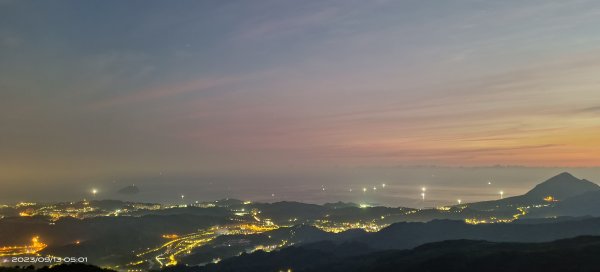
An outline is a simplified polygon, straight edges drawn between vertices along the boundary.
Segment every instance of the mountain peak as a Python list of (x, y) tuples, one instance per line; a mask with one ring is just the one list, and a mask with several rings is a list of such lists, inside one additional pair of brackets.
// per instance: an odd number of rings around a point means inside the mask
[(548, 181), (562, 179), (581, 180), (575, 177), (575, 176), (568, 172), (563, 172), (549, 179)]
[(573, 196), (585, 193), (591, 191), (595, 191), (600, 190), (600, 186), (584, 179), (579, 179), (568, 172), (564, 172), (551, 178), (546, 181), (541, 183), (536, 186), (526, 194), (529, 197), (537, 198), (541, 199), (548, 196), (551, 196), (556, 199), (561, 200)]

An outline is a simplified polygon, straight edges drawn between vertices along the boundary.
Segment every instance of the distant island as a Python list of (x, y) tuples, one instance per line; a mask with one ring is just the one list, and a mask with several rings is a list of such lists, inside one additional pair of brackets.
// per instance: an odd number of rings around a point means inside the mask
[[(24, 202), (0, 206), (0, 256), (25, 256), (29, 254), (44, 256), (86, 256), (86, 262), (103, 267), (147, 271), (162, 269), (169, 272), (256, 271), (392, 271), (401, 266), (404, 271), (465, 271), (485, 267), (484, 271), (564, 271), (556, 262), (569, 265), (581, 260), (587, 267), (581, 271), (593, 271), (600, 242), (600, 185), (567, 173), (562, 173), (540, 183), (525, 194), (487, 201), (429, 208), (389, 207), (357, 203), (335, 202), (322, 205), (288, 201), (267, 203), (230, 199), (167, 205), (110, 200), (85, 200), (77, 202), (33, 203)], [(134, 184), (119, 191), (125, 194), (135, 194), (140, 191)], [(579, 249), (579, 245), (591, 246), (574, 255), (566, 254)], [(551, 265), (529, 262), (532, 253), (540, 261)], [(76, 272), (96, 267), (78, 267)], [(9, 266), (30, 264), (15, 262)], [(573, 239), (554, 242), (560, 239)]]
[(138, 187), (134, 185), (130, 185), (130, 186), (125, 187), (119, 190), (118, 192), (119, 194), (128, 195), (134, 195), (139, 193), (140, 191)]

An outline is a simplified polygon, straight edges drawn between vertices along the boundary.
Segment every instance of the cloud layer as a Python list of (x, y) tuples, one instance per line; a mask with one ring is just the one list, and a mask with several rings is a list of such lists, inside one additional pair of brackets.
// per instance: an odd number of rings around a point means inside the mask
[(26, 179), (90, 177), (100, 175), (130, 175), (148, 173), (161, 169), (177, 172), (271, 172), (285, 169), (429, 164), (463, 166), (506, 164), (536, 166), (600, 166), (600, 100), (598, 75), (600, 71), (600, 4), (594, 1), (464, 1), (441, 1), (263, 1), (241, 2), (203, 1), (86, 2), (66, 1), (62, 2), (4, 1), (0, 13), (0, 167), (3, 182)]

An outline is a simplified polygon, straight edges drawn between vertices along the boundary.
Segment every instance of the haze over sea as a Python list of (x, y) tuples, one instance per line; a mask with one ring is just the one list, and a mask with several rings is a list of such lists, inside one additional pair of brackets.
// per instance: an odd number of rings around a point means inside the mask
[[(504, 166), (490, 167), (445, 167), (422, 166), (418, 167), (356, 168), (326, 172), (305, 173), (294, 175), (235, 176), (233, 175), (209, 176), (196, 175), (192, 176), (158, 173), (154, 176), (136, 177), (105, 177), (83, 181), (76, 185), (66, 181), (63, 185), (43, 183), (34, 186), (22, 187), (4, 187), (0, 194), (3, 203), (23, 201), (70, 201), (95, 198), (90, 194), (92, 187), (100, 191), (95, 199), (112, 199), (171, 204), (175, 204), (211, 201), (226, 198), (265, 202), (288, 201), (296, 201), (319, 204), (339, 201), (391, 206), (428, 207), (455, 204), (459, 198), (464, 203), (500, 198), (499, 192), (503, 191), (505, 197), (523, 194), (539, 183), (559, 173), (567, 171), (578, 177), (596, 182), (600, 176), (600, 168), (541, 168)], [(139, 187), (140, 193), (133, 195), (125, 195), (117, 193), (119, 189), (134, 184)], [(421, 199), (421, 187), (427, 187), (425, 201)], [(29, 194), (30, 198), (17, 197)]]

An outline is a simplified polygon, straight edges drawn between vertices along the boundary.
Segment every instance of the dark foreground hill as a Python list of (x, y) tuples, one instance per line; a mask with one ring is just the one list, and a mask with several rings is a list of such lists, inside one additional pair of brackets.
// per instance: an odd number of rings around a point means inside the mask
[(289, 244), (298, 245), (304, 245), (321, 241), (332, 241), (338, 243), (358, 243), (366, 245), (374, 250), (394, 250), (409, 249), (428, 243), (450, 240), (482, 240), (494, 242), (524, 242), (528, 243), (545, 242), (582, 236), (600, 236), (600, 218), (589, 217), (573, 218), (563, 218), (549, 219), (521, 220), (511, 223), (487, 224), (471, 225), (463, 221), (443, 220), (435, 220), (427, 223), (415, 222), (409, 222), (395, 223), (377, 232), (368, 232), (355, 230), (338, 233), (329, 233), (309, 225), (301, 225), (279, 229), (261, 234), (249, 235), (226, 235), (218, 237), (203, 247), (194, 250), (182, 259), (182, 263), (192, 265), (208, 263), (215, 259), (225, 259), (236, 256), (242, 252), (248, 252), (261, 245), (270, 245), (277, 241), (286, 240)]
[(403, 271), (407, 272), (418, 271), (556, 271), (598, 271), (600, 266), (600, 236), (585, 236), (545, 243), (496, 243), (484, 241), (462, 240), (447, 241), (428, 244), (409, 250), (400, 250), (374, 251), (366, 245), (358, 243), (345, 243), (323, 242), (297, 247), (290, 247), (273, 253), (257, 252), (241, 256), (203, 267), (172, 267), (162, 271), (167, 272), (243, 272), (296, 271), (307, 272), (328, 271), (332, 272)]
[(36, 269), (32, 266), (24, 267), (0, 267), (0, 272), (116, 272), (113, 270), (105, 269), (97, 267), (92, 265), (84, 264), (76, 263), (78, 264), (63, 264), (50, 267), (44, 267)]
[(521, 222), (517, 223), (483, 224), (471, 225), (461, 221), (437, 220), (426, 223), (396, 223), (378, 232), (365, 234), (353, 239), (378, 249), (406, 249), (428, 243), (449, 240), (467, 239), (472, 240), (483, 240), (497, 242), (546, 242), (586, 235), (600, 236), (600, 218), (573, 218), (570, 220), (544, 221), (538, 224)]

